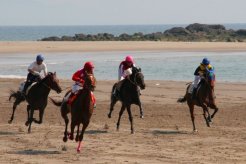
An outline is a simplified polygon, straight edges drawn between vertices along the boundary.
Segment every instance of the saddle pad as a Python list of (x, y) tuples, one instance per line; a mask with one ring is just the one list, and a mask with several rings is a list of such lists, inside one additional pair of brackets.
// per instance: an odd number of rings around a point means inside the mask
[(26, 91), (26, 94), (27, 96), (30, 90), (37, 82), (32, 83), (29, 87), (28, 87)]

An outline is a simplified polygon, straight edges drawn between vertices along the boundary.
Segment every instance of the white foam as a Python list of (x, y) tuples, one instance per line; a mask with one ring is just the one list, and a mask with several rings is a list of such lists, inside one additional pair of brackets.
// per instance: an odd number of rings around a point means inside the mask
[(13, 75), (0, 75), (0, 78), (5, 78), (16, 79), (20, 79), (27, 78), (25, 76)]

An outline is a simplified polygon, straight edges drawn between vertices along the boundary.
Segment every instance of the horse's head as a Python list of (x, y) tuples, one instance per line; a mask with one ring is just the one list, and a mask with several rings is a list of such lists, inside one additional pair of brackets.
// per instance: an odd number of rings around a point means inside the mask
[(132, 75), (131, 73), (130, 79), (134, 84), (138, 86), (142, 89), (145, 89), (144, 75), (142, 74), (141, 69), (142, 68), (133, 67), (132, 70)]
[(214, 68), (210, 68), (212, 69), (207, 69), (206, 71), (205, 78), (208, 84), (212, 87), (214, 86), (215, 80), (215, 72)]
[(96, 86), (96, 79), (93, 74), (86, 73), (85, 79), (84, 88), (88, 89), (92, 91), (94, 91), (94, 90)]
[(56, 75), (56, 72), (52, 73), (53, 72), (49, 72), (47, 76), (42, 80), (44, 84), (44, 81), (46, 85), (50, 88), (54, 90), (58, 93), (61, 93), (62, 90), (59, 84), (59, 81)]

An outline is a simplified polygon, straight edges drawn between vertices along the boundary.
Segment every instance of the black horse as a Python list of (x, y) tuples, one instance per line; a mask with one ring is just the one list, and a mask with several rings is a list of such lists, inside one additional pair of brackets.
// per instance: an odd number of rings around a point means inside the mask
[(134, 67), (133, 66), (132, 73), (129, 78), (123, 79), (125, 80), (118, 82), (121, 83), (122, 83), (120, 88), (119, 95), (120, 96), (114, 96), (116, 95), (112, 93), (115, 92), (116, 86), (117, 88), (118, 83), (115, 83), (112, 89), (111, 96), (110, 113), (109, 111), (108, 117), (111, 118), (111, 114), (114, 109), (114, 104), (115, 106), (116, 102), (120, 100), (122, 104), (122, 106), (120, 111), (118, 120), (117, 125), (117, 130), (119, 130), (121, 115), (122, 117), (122, 115), (126, 108), (129, 116), (129, 119), (131, 123), (131, 131), (132, 135), (134, 132), (133, 121), (133, 117), (131, 111), (131, 105), (134, 104), (139, 106), (140, 110), (140, 117), (143, 118), (143, 111), (140, 99), (140, 93), (139, 86), (141, 89), (145, 89), (144, 76), (141, 71), (141, 68), (138, 68)]
[[(13, 120), (16, 107), (22, 102), (26, 100), (28, 104), (27, 107), (27, 120), (25, 124), (27, 126), (29, 125), (28, 131), (30, 134), (31, 130), (31, 125), (33, 121), (36, 123), (40, 124), (42, 123), (44, 111), (47, 105), (47, 99), (51, 89), (57, 91), (55, 92), (60, 93), (62, 90), (59, 84), (59, 81), (56, 76), (56, 73), (53, 73), (49, 72), (47, 76), (40, 81), (33, 85), (30, 89), (27, 95), (25, 97), (20, 91), (14, 92), (16, 91), (12, 91), (9, 98), (10, 101), (12, 97), (16, 99), (15, 100), (13, 106), (13, 112), (11, 117), (8, 123), (12, 123)], [(34, 118), (33, 118), (34, 110), (39, 110), (39, 121)]]
[[(188, 106), (189, 106), (191, 118), (193, 126), (193, 131), (196, 132), (197, 132), (197, 128), (196, 130), (194, 119), (195, 121), (194, 112), (194, 106), (196, 105), (203, 108), (203, 115), (205, 120), (208, 127), (210, 127), (210, 122), (211, 124), (212, 120), (219, 109), (218, 108), (215, 103), (214, 94), (214, 85), (215, 75), (213, 71), (207, 71), (204, 76), (201, 80), (198, 86), (198, 90), (196, 94), (196, 98), (194, 99), (193, 100), (192, 95), (189, 91), (191, 84), (187, 87), (185, 96), (182, 98), (178, 99), (178, 102), (183, 102), (187, 101)], [(210, 115), (208, 108), (209, 107), (215, 110), (214, 111), (212, 115)]]

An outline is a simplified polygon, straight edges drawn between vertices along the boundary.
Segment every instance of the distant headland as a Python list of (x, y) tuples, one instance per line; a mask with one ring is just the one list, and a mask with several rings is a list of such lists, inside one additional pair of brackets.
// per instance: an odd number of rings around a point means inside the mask
[(233, 30), (231, 29), (226, 29), (225, 26), (218, 24), (203, 24), (196, 23), (188, 25), (187, 27), (174, 27), (163, 32), (157, 32), (148, 34), (144, 34), (140, 32), (135, 34), (131, 35), (124, 33), (117, 36), (112, 35), (114, 34), (104, 33), (99, 33), (95, 35), (90, 34), (86, 34), (80, 33), (73, 36), (64, 36), (60, 37), (56, 36), (46, 37), (39, 40), (40, 41), (175, 41), (204, 42), (246, 42), (246, 29)]

